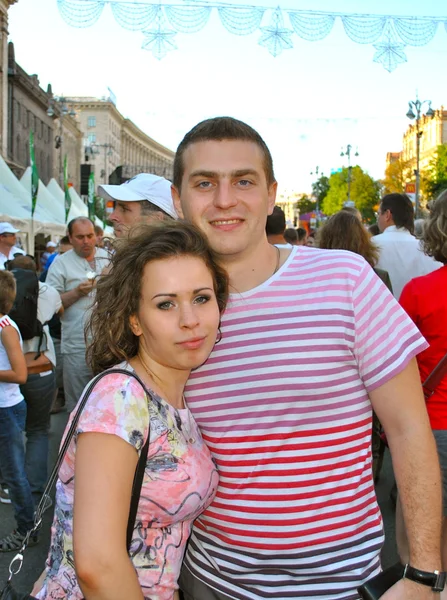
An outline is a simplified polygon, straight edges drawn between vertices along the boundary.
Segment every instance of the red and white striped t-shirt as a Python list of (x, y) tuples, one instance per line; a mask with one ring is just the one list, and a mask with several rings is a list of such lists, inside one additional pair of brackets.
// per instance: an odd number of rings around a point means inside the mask
[(357, 255), (343, 251), (296, 247), (280, 270), (263, 285), (232, 298), (222, 321), (223, 338), (205, 365), (193, 372), (187, 386), (187, 401), (218, 466), (221, 478), (213, 504), (197, 519), (185, 559), (186, 567), (200, 580), (234, 599), (274, 598), (356, 598), (356, 586), (378, 571), (384, 532), (371, 474), (371, 406), (367, 393), (395, 376), (426, 344), (417, 329), (366, 262)]

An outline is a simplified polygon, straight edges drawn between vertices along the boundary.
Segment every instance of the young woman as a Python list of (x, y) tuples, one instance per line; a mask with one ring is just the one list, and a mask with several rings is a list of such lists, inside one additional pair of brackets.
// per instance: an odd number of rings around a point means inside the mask
[[(177, 222), (144, 228), (122, 243), (114, 254), (110, 273), (98, 282), (96, 301), (90, 324), (94, 340), (87, 353), (95, 373), (117, 365), (137, 374), (144, 383), (145, 389), (131, 376), (111, 373), (101, 379), (95, 387), (80, 418), (76, 439), (71, 445), (59, 473), (51, 545), (46, 568), (33, 592), (39, 599), (52, 598), (110, 600), (172, 600), (177, 594), (177, 580), (192, 521), (209, 505), (215, 493), (218, 477), (217, 470), (184, 401), (183, 390), (191, 370), (206, 360), (218, 336), (220, 316), (226, 305), (228, 290), (227, 275), (218, 266), (203, 236), (193, 226)], [(126, 548), (126, 533), (132, 485), (139, 453), (149, 434), (150, 442), (145, 474), (129, 554)]]

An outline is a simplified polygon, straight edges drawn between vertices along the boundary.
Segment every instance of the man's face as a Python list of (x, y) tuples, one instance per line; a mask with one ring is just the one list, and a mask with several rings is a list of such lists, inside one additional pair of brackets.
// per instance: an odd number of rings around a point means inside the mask
[(114, 209), (109, 219), (112, 223), (114, 230), (115, 236), (119, 238), (126, 234), (126, 233), (131, 227), (142, 223), (141, 204), (137, 201), (133, 202), (115, 201)]
[(0, 239), (2, 243), (3, 244), (8, 247), (12, 248), (16, 243), (16, 234), (14, 233), (5, 233), (0, 235)]
[(380, 232), (382, 233), (391, 223), (389, 222), (392, 217), (389, 209), (384, 211), (382, 205), (380, 205), (377, 215), (377, 222)]
[(252, 141), (224, 140), (222, 141), (207, 141), (191, 144), (186, 150), (183, 157), (184, 169), (181, 192), (174, 187), (172, 189), (177, 212), (196, 225), (204, 232), (214, 250), (223, 257), (247, 256), (266, 240), (265, 228), (267, 216), (272, 212), (275, 202), (277, 183), (268, 186), (264, 170), (262, 150)]
[(96, 240), (93, 223), (85, 220), (75, 222), (72, 229), (72, 233), (69, 238), (74, 250), (79, 257), (88, 259), (93, 256), (94, 256)]

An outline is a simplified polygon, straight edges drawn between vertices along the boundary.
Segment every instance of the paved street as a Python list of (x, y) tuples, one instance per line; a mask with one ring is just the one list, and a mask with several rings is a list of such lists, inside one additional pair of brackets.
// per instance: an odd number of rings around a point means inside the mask
[[(33, 584), (43, 569), (49, 544), (52, 515), (52, 508), (45, 515), (41, 536), (41, 540), (38, 545), (27, 550), (25, 554), (25, 560), (23, 568), (19, 576), (14, 579), (16, 588), (23, 592), (30, 592)], [(385, 524), (386, 541), (382, 557), (383, 566), (388, 566), (397, 560), (394, 531), (394, 512), (388, 495), (393, 483), (393, 475), (389, 455), (387, 454), (379, 483), (377, 487), (378, 496)], [(59, 443), (67, 418), (66, 412), (52, 416), (52, 429), (50, 445), (51, 459), (51, 465), (56, 458)], [(10, 532), (14, 526), (11, 506), (0, 504), (0, 535), (2, 536)], [(4, 582), (7, 577), (9, 563), (14, 555), (12, 552), (5, 554), (0, 554), (0, 582)]]

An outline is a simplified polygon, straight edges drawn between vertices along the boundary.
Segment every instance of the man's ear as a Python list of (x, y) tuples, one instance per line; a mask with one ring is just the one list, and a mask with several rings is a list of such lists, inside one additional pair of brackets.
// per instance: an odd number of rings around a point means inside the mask
[(171, 188), (171, 193), (175, 209), (177, 213), (180, 218), (184, 218), (180, 200), (180, 195), (179, 191), (176, 186), (175, 187), (172, 183)]
[(134, 335), (139, 336), (141, 336), (142, 332), (142, 330), (137, 316), (132, 314), (129, 318), (129, 324), (132, 331)]
[(272, 215), (273, 211), (276, 201), (277, 189), (278, 185), (276, 181), (271, 184), (270, 185), (268, 189), (268, 215)]

